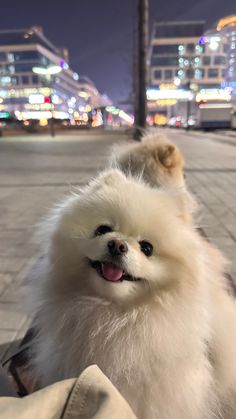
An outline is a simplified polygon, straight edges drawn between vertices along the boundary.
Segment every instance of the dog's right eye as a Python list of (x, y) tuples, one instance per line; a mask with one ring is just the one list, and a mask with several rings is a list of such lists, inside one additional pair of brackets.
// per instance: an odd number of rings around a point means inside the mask
[(111, 227), (107, 225), (102, 225), (98, 227), (97, 228), (94, 233), (94, 237), (95, 236), (103, 235), (112, 231)]

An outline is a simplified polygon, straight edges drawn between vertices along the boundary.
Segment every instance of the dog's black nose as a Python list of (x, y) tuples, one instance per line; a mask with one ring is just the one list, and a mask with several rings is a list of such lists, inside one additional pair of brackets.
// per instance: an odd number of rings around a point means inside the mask
[(107, 244), (109, 251), (109, 253), (113, 256), (120, 256), (128, 252), (128, 247), (125, 241), (117, 239), (112, 239), (114, 240), (110, 240)]

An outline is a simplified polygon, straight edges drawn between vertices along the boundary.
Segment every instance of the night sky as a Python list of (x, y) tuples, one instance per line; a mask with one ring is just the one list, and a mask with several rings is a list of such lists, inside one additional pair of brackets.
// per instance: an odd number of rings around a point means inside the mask
[[(0, 0), (0, 15), (1, 29), (7, 29), (28, 27), (35, 24), (42, 26), (47, 37), (57, 46), (65, 46), (69, 48), (71, 67), (81, 75), (87, 74), (95, 83), (100, 91), (107, 94), (117, 103), (127, 98), (131, 90), (132, 46), (137, 0), (9, 0)], [(236, 14), (236, 0), (150, 0), (150, 25), (156, 17), (158, 20), (205, 19), (209, 25), (216, 21), (220, 17), (231, 14)]]

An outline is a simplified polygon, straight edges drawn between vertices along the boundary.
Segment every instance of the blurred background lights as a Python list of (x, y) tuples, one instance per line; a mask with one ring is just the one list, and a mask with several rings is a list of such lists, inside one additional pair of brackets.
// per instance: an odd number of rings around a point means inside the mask
[(219, 47), (219, 43), (213, 40), (211, 42), (210, 40), (209, 47), (212, 51), (216, 51)]

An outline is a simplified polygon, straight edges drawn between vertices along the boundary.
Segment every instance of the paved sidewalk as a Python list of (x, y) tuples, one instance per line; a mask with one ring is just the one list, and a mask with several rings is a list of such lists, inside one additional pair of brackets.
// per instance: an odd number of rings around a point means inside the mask
[(34, 136), (0, 139), (0, 235), (1, 239), (0, 244), (0, 359), (11, 342), (21, 338), (28, 326), (24, 300), (25, 296), (29, 290), (27, 279), (38, 257), (40, 245), (36, 233), (38, 225), (54, 203), (60, 200), (65, 194), (69, 194), (73, 185), (82, 185), (99, 171), (103, 169), (110, 147), (114, 143), (124, 139), (124, 134), (107, 133), (74, 132), (61, 136), (56, 136), (54, 140), (47, 136), (40, 137)]
[[(36, 234), (37, 226), (52, 205), (66, 193), (70, 193), (71, 185), (78, 185), (82, 184), (99, 170), (103, 169), (110, 145), (123, 139), (125, 134), (82, 132), (77, 134), (71, 133), (52, 139), (48, 137), (27, 136), (25, 142), (21, 137), (0, 139), (0, 233), (1, 237), (0, 248), (0, 347), (0, 356), (9, 347), (9, 343), (20, 337), (28, 326), (28, 322), (22, 298), (28, 291), (27, 279), (37, 259), (39, 250), (39, 243)], [(236, 210), (236, 148), (226, 143), (214, 141), (210, 134), (187, 133), (175, 130), (164, 130), (182, 149), (187, 159), (187, 179), (190, 189), (197, 195), (202, 207), (202, 218), (201, 223), (209, 237), (222, 250), (232, 262), (231, 272), (236, 279), (236, 224), (235, 220)]]
[(235, 146), (225, 142), (224, 134), (217, 134), (217, 139), (216, 141), (213, 133), (207, 133), (189, 132), (174, 130), (169, 130), (167, 135), (183, 150), (186, 160), (186, 171), (187, 183), (190, 189), (197, 197), (200, 207), (200, 223), (203, 228), (210, 239), (218, 248), (222, 250), (230, 262), (229, 271), (236, 281), (236, 148)]

